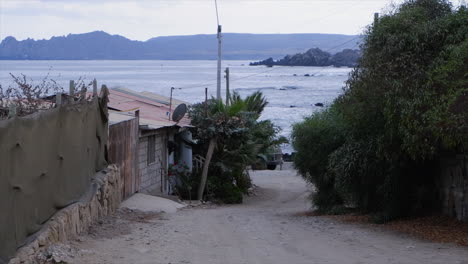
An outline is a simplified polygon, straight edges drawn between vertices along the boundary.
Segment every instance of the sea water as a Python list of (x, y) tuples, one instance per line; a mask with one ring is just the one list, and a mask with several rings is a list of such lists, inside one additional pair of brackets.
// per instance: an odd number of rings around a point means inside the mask
[[(208, 88), (208, 97), (216, 96), (217, 61), (150, 60), (106, 61), (14, 61), (0, 60), (0, 83), (4, 88), (13, 85), (10, 73), (16, 76), (23, 74), (34, 83), (39, 84), (47, 75), (68, 91), (69, 80), (75, 80), (82, 79), (88, 83), (96, 77), (99, 86), (104, 83), (109, 87), (122, 87), (140, 91), (148, 91), (168, 96), (172, 87), (177, 88), (173, 90), (173, 97), (192, 103), (202, 102), (205, 98), (205, 88)], [(319, 67), (299, 67), (275, 66), (271, 68), (260, 66), (249, 66), (249, 61), (235, 61), (229, 60), (222, 63), (222, 94), (225, 99), (226, 82), (224, 71), (229, 66), (230, 76), (230, 90), (237, 92), (243, 97), (257, 91), (261, 91), (269, 102), (260, 119), (269, 119), (276, 125), (281, 128), (281, 134), (289, 138), (292, 131), (292, 125), (302, 120), (306, 116), (324, 108), (314, 104), (321, 103), (326, 107), (340, 94), (351, 68)], [(283, 152), (291, 153), (293, 150), (290, 144), (282, 146)]]

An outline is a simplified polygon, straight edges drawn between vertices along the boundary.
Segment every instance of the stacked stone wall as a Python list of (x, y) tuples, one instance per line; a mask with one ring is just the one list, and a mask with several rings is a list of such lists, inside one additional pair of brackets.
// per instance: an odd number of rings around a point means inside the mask
[(58, 243), (62, 243), (74, 238), (79, 234), (87, 230), (91, 224), (95, 222), (99, 219), (112, 213), (117, 209), (122, 200), (122, 192), (123, 184), (121, 179), (119, 170), (115, 165), (111, 165), (106, 169), (96, 174), (92, 181), (91, 189), (84, 195), (80, 201), (69, 206), (59, 211), (50, 218), (40, 231), (31, 237), (30, 242), (18, 250), (15, 257), (9, 261), (10, 264), (19, 264), (42, 263), (41, 253), (51, 245)]

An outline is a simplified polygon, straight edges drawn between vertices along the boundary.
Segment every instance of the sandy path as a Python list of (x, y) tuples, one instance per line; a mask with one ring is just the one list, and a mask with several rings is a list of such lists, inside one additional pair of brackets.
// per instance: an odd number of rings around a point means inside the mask
[[(305, 183), (291, 171), (261, 171), (252, 173), (253, 180), (260, 188), (257, 196), (247, 198), (244, 204), (240, 205), (184, 209), (176, 213), (143, 222), (130, 221), (123, 223), (129, 232), (121, 232), (109, 237), (92, 236), (88, 235), (80, 238), (80, 242), (73, 242), (73, 246), (81, 250), (81, 254), (75, 258), (76, 263), (98, 263), (199, 264), (276, 264), (298, 264), (329, 263), (333, 264), (384, 263), (448, 263), (468, 264), (468, 249), (449, 244), (440, 244), (423, 241), (373, 227), (339, 223), (326, 218), (316, 217), (295, 216), (296, 213), (306, 211), (309, 207)], [(110, 226), (110, 231), (123, 228)]]

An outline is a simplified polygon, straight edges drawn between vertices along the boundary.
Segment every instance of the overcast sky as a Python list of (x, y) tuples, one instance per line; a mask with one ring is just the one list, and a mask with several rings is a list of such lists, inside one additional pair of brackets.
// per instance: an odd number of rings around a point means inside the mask
[[(102, 30), (112, 34), (118, 34), (134, 40), (145, 40), (158, 36), (216, 33), (216, 16), (214, 0), (53, 0), (0, 0), (0, 39), (11, 35), (20, 40), (30, 37), (36, 39), (48, 39), (53, 36), (59, 36), (71, 33), (83, 33), (98, 30)], [(371, 22), (374, 14), (389, 6), (391, 0), (218, 0), (219, 19), (224, 32), (249, 33), (326, 33), (357, 34), (361, 33), (365, 26)], [(403, 0), (393, 0), (397, 3)]]

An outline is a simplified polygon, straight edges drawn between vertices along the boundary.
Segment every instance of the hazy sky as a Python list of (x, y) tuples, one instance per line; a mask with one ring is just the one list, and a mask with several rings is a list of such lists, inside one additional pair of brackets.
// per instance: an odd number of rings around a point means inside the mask
[[(216, 33), (216, 17), (214, 0), (53, 0), (0, 0), (0, 40), (11, 35), (21, 40), (27, 38), (41, 39), (56, 36), (102, 30), (112, 34), (118, 34), (134, 40), (145, 40), (157, 36)], [(364, 27), (372, 21), (374, 12), (379, 12), (390, 4), (392, 0), (218, 0), (219, 18), (225, 32), (250, 33), (326, 33), (357, 34), (361, 33)], [(401, 0), (393, 0), (393, 2), (401, 2)]]

